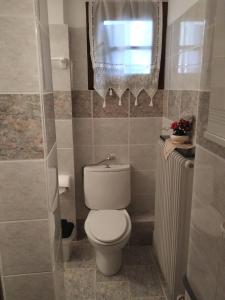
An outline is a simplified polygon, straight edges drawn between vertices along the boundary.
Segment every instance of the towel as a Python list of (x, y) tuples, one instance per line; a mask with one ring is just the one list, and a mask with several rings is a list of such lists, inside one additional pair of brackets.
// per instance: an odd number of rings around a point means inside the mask
[(165, 142), (164, 151), (164, 156), (166, 160), (167, 160), (169, 156), (176, 148), (185, 149), (189, 149), (193, 148), (193, 145), (191, 144), (182, 144), (174, 143), (171, 139), (167, 139)]

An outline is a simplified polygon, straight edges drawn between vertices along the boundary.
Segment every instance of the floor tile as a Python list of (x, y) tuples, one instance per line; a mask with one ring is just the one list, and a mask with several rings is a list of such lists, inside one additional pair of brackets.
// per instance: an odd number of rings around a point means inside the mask
[(126, 266), (126, 274), (128, 279), (130, 283), (130, 288), (132, 297), (136, 297), (163, 296), (163, 293), (156, 270), (153, 266), (142, 266), (138, 265), (140, 266)]
[(65, 268), (66, 269), (79, 268), (77, 267), (86, 268), (95, 268), (96, 263), (95, 262), (95, 253), (93, 248), (91, 245), (82, 243), (81, 245), (77, 244), (74, 243), (73, 248), (73, 249), (70, 261), (69, 261), (64, 264)]
[(96, 284), (96, 299), (99, 300), (129, 300), (130, 298), (129, 284), (126, 282), (100, 282)]
[(153, 260), (151, 246), (127, 246), (124, 250), (123, 257), (125, 266), (126, 265), (153, 265)]
[(107, 276), (103, 275), (100, 271), (96, 270), (96, 281), (99, 282), (118, 281), (127, 281), (126, 272), (125, 274), (125, 269), (123, 266), (118, 273), (116, 275), (112, 276)]
[(78, 269), (66, 270), (65, 272), (64, 281), (65, 279), (66, 300), (73, 300), (77, 299), (82, 300), (94, 300), (95, 298), (95, 270), (91, 269), (83, 268), (76, 268)]

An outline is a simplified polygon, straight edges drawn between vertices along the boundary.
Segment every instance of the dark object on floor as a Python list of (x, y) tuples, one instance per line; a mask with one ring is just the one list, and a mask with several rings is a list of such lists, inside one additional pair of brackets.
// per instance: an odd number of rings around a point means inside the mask
[(71, 235), (74, 228), (74, 224), (72, 222), (68, 222), (66, 219), (62, 219), (61, 222), (62, 234), (62, 238), (67, 238), (71, 236), (69, 235)]

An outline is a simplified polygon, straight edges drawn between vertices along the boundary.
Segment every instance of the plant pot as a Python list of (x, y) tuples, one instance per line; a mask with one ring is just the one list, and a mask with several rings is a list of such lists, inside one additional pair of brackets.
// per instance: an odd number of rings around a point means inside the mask
[(173, 143), (181, 144), (188, 143), (189, 141), (189, 136), (185, 136), (184, 134), (183, 136), (177, 135), (173, 135), (173, 133), (170, 137)]

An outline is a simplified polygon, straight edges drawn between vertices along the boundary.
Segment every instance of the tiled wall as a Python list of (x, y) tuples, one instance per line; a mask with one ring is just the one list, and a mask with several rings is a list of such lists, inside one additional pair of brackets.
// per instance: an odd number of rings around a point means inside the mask
[(3, 284), (4, 300), (25, 299), (30, 300), (45, 299), (63, 299), (63, 285), (61, 257), (61, 235), (59, 218), (57, 168), (54, 115), (54, 105), (52, 87), (49, 41), (49, 35), (47, 22), (45, 1), (1, 1), (0, 20), (1, 52), (0, 63), (0, 167), (0, 188), (1, 192), (0, 203), (0, 227), (1, 279)]
[[(170, 46), (167, 50), (167, 64), (166, 81), (168, 92), (167, 102), (164, 102), (164, 123), (168, 122), (169, 119), (173, 119), (187, 111), (194, 111), (196, 118), (196, 132), (195, 130), (196, 155), (192, 207), (188, 269), (187, 275), (192, 287), (198, 299), (202, 300), (211, 299), (220, 300), (224, 299), (225, 292), (224, 287), (225, 243), (222, 239), (221, 224), (225, 217), (225, 190), (224, 185), (225, 171), (225, 153), (224, 148), (206, 139), (204, 135), (207, 128), (209, 108), (210, 94), (211, 61), (213, 48), (215, 47), (224, 53), (224, 24), (225, 2), (222, 0), (213, 1), (207, 0), (200, 0), (169, 26), (170, 37), (168, 42)], [(177, 62), (176, 57), (180, 47), (177, 47), (179, 39), (179, 28), (184, 20), (191, 21), (204, 21), (204, 34), (202, 38), (202, 45), (196, 48), (201, 54), (201, 63), (198, 67), (198, 72), (194, 74), (183, 74), (178, 73), (178, 67), (174, 61)], [(218, 37), (217, 31), (218, 26), (220, 28)], [(224, 69), (221, 74), (224, 78)], [(191, 70), (192, 65), (188, 65)]]
[[(210, 60), (212, 50), (210, 46), (212, 42), (212, 35), (213, 31), (211, 25), (214, 7), (212, 1), (203, 0), (199, 0), (181, 16), (168, 26), (167, 31), (166, 65), (165, 78), (165, 88), (167, 91), (167, 97), (165, 97), (163, 116), (163, 133), (170, 133), (169, 126), (173, 120), (176, 120), (182, 117), (193, 116), (196, 121), (199, 98), (201, 97), (200, 92), (203, 91), (208, 90), (209, 86)], [(186, 23), (186, 29), (194, 22), (197, 22), (203, 25), (196, 36), (192, 46), (186, 48), (182, 47), (181, 37), (181, 25)], [(191, 31), (189, 35), (187, 29), (184, 37), (191, 43), (193, 34)], [(196, 123), (195, 121), (193, 133), (193, 143), (196, 143)], [(184, 57), (189, 57), (188, 61), (181, 59)], [(198, 59), (195, 59), (195, 55), (198, 55)], [(208, 2), (208, 7), (205, 3)]]
[(82, 167), (87, 164), (102, 160), (109, 153), (115, 154), (116, 158), (115, 163), (130, 163), (132, 167), (132, 202), (129, 209), (134, 218), (141, 216), (149, 222), (154, 213), (155, 170), (156, 166), (156, 145), (160, 134), (161, 128), (163, 97), (163, 91), (159, 89), (153, 101), (155, 106), (149, 107), (149, 98), (144, 91), (141, 93), (138, 99), (139, 104), (136, 108), (134, 105), (134, 98), (129, 91), (125, 92), (122, 98), (122, 106), (118, 105), (119, 99), (115, 94), (106, 96), (106, 108), (102, 108), (103, 100), (95, 91), (74, 91), (72, 99), (73, 111), (74, 137), (75, 174), (76, 178), (76, 193), (77, 215), (78, 219), (85, 219), (88, 212), (84, 205), (82, 185)]
[[(70, 62), (69, 43), (69, 38), (68, 25), (60, 24), (50, 24), (50, 42), (51, 48), (52, 68), (53, 82), (54, 98), (55, 118), (56, 132), (57, 148), (58, 166), (59, 174), (68, 174), (71, 178), (71, 187), (64, 194), (60, 195), (61, 218), (66, 219), (75, 223), (76, 222), (75, 201), (74, 163), (73, 138), (72, 121), (71, 76)], [(68, 66), (64, 69), (60, 67), (60, 62), (54, 59), (62, 57), (68, 59)]]

